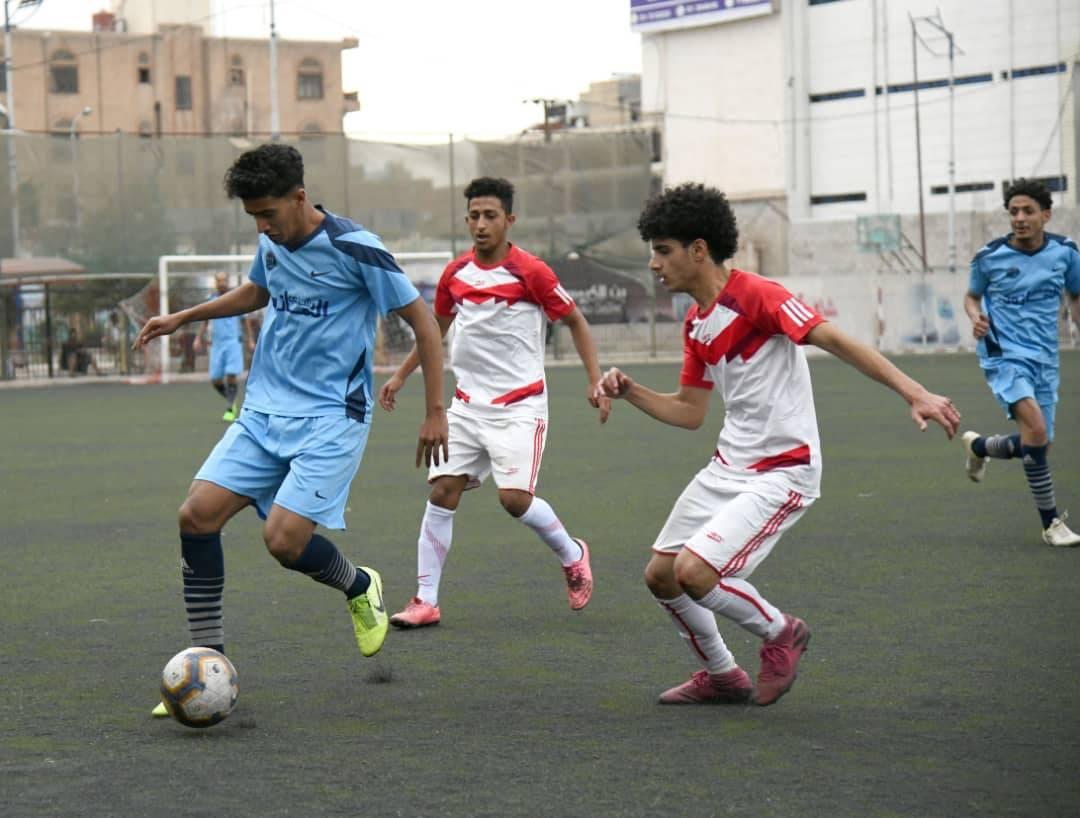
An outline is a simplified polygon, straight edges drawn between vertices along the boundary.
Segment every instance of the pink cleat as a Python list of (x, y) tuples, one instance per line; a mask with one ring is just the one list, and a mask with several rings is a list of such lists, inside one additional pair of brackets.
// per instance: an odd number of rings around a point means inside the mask
[(658, 700), (660, 704), (746, 704), (751, 700), (752, 686), (750, 678), (742, 668), (737, 668), (724, 674), (713, 675), (704, 670), (696, 671), (687, 682), (672, 688), (661, 694)]
[(573, 538), (581, 546), (583, 554), (580, 560), (563, 567), (566, 580), (569, 603), (571, 610), (579, 610), (585, 607), (590, 600), (593, 588), (593, 583), (590, 563), (589, 550), (586, 542), (578, 538)]
[(810, 630), (803, 620), (784, 613), (785, 627), (775, 639), (765, 641), (760, 650), (760, 664), (755, 701), (759, 706), (767, 706), (773, 704), (791, 688), (796, 678), (798, 664), (810, 641)]
[(396, 627), (406, 629), (438, 625), (441, 619), (440, 609), (439, 608), (423, 601), (417, 597), (413, 597), (402, 611), (394, 614), (390, 617), (390, 624)]

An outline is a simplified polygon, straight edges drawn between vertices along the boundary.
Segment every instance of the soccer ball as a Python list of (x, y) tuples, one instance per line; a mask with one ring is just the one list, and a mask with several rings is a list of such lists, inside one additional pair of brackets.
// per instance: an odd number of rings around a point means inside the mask
[(238, 697), (237, 672), (229, 659), (217, 651), (207, 647), (190, 647), (173, 656), (163, 669), (161, 687), (162, 699), (171, 716), (179, 722), (189, 727), (202, 728), (216, 724), (227, 718), (236, 705)]

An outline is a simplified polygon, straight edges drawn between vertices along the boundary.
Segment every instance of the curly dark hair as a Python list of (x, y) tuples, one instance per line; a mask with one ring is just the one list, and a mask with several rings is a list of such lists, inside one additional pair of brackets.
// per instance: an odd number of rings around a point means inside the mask
[(464, 191), (464, 195), (467, 202), (474, 198), (485, 196), (493, 196), (499, 200), (507, 214), (512, 214), (514, 192), (514, 186), (509, 180), (499, 177), (479, 177), (471, 181)]
[(229, 198), (252, 199), (267, 197), (281, 197), (304, 185), (304, 169), (302, 156), (294, 146), (277, 143), (267, 143), (241, 154), (227, 171), (224, 178), (224, 186)]
[(1044, 183), (1035, 179), (1019, 178), (1004, 187), (1004, 208), (1008, 211), (1010, 199), (1018, 195), (1028, 196), (1037, 202), (1042, 210), (1051, 210), (1053, 201), (1051, 193)]
[(640, 235), (647, 242), (654, 240), (675, 239), (685, 247), (697, 239), (705, 240), (711, 259), (719, 265), (736, 253), (738, 234), (735, 215), (724, 193), (699, 183), (685, 183), (674, 187), (670, 187), (647, 201), (642, 210), (637, 224)]

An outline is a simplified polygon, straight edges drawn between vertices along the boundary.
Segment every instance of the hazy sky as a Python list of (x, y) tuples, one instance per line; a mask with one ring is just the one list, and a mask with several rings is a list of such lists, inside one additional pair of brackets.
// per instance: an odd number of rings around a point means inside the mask
[[(279, 36), (288, 39), (358, 39), (360, 48), (343, 54), (344, 89), (359, 91), (362, 111), (346, 116), (345, 127), (349, 133), (419, 138), (428, 133), (437, 139), (446, 135), (492, 136), (514, 133), (542, 119), (542, 108), (522, 101), (542, 97), (557, 99), (576, 98), (592, 81), (641, 70), (640, 36), (629, 30), (629, 0), (275, 0), (275, 15)], [(270, 0), (215, 0), (214, 34), (241, 37), (267, 36)], [(47, 0), (21, 23), (28, 28), (89, 30), (93, 12), (109, 6), (108, 0)], [(181, 6), (185, 0), (141, 0)]]

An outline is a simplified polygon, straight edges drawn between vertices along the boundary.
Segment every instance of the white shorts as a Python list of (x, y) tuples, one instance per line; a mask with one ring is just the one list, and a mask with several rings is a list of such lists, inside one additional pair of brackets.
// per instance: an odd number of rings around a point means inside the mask
[(517, 489), (534, 495), (546, 440), (547, 419), (542, 417), (521, 416), (502, 418), (489, 418), (450, 412), (448, 416), (449, 440), (449, 459), (443, 463), (429, 466), (429, 483), (441, 476), (467, 475), (468, 481), (467, 488), (476, 488), (491, 474), (498, 489)]
[(771, 551), (784, 532), (799, 520), (816, 498), (801, 495), (782, 475), (772, 474), (746, 481), (738, 481), (716, 475), (705, 468), (698, 472), (679, 497), (652, 547), (654, 553), (676, 554), (684, 547), (711, 565), (720, 577), (747, 577)]

